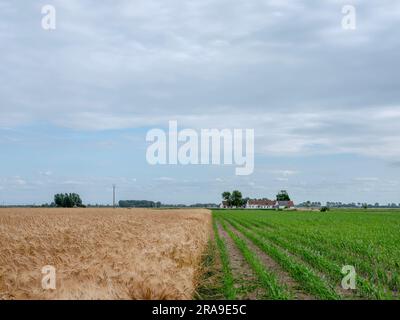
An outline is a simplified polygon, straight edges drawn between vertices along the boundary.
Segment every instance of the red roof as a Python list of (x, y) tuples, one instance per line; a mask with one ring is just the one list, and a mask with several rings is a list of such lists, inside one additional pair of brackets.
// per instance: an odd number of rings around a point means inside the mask
[(284, 206), (290, 208), (290, 207), (294, 207), (294, 202), (290, 200), (291, 201), (278, 201), (278, 205), (280, 206)]
[(270, 206), (274, 206), (276, 205), (276, 201), (274, 200), (263, 199), (257, 200), (258, 199), (248, 200), (249, 205), (253, 205)]

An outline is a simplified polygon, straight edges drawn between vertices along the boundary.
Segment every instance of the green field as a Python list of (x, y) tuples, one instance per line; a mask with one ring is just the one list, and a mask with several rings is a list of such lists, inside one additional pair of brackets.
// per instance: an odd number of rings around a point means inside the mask
[[(215, 261), (219, 274), (219, 289), (220, 298), (231, 299), (398, 299), (400, 284), (400, 210), (332, 210), (328, 212), (248, 210), (213, 210)], [(356, 288), (345, 290), (341, 285), (344, 275), (341, 271), (344, 265), (354, 266), (355, 274)]]

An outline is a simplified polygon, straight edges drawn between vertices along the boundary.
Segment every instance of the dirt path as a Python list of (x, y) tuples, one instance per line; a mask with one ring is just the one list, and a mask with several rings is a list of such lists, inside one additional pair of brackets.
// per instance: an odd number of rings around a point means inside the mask
[(260, 259), (266, 267), (266, 268), (277, 276), (278, 280), (281, 285), (286, 285), (289, 290), (292, 294), (294, 299), (299, 300), (311, 300), (315, 299), (314, 297), (305, 292), (301, 290), (301, 285), (296, 282), (278, 263), (264, 252), (251, 241), (240, 232), (236, 229), (228, 222), (229, 226), (234, 233), (245, 241), (248, 246)]
[(221, 226), (218, 222), (217, 226), (219, 235), (225, 242), (229, 256), (233, 277), (235, 281), (235, 287), (238, 293), (237, 298), (243, 300), (251, 300), (262, 299), (265, 292), (262, 288), (259, 287), (257, 278), (252, 270), (250, 265), (246, 261), (242, 254), (235, 244), (231, 238)]

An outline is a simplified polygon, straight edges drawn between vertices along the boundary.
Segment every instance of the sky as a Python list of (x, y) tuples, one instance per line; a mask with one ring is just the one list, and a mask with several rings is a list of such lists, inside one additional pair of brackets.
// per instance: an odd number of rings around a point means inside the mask
[[(111, 2), (68, 0), (38, 1), (2, 0), (0, 7), (0, 204), (39, 204), (52, 201), (53, 195), (59, 192), (78, 192), (86, 203), (112, 203), (112, 184), (117, 184), (117, 199), (142, 199), (173, 203), (220, 202), (222, 191), (240, 189), (244, 196), (273, 198), (280, 189), (287, 189), (294, 202), (321, 201), (400, 203), (400, 80), (399, 69), (400, 36), (400, 2), (394, 0), (346, 1), (261, 0), (243, 1), (221, 0), (118, 0)], [(177, 121), (179, 129), (253, 129), (255, 154), (254, 173), (244, 176), (235, 175), (235, 165), (150, 165), (146, 159), (146, 132), (155, 128), (167, 129), (169, 121)], [(342, 28), (343, 5), (352, 5), (356, 10), (356, 30)], [(42, 8), (51, 4), (56, 10), (56, 30), (44, 30)]]

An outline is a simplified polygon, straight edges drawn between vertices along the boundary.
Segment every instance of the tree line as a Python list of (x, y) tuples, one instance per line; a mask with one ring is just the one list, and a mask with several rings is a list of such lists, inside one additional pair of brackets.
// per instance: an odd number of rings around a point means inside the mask
[(118, 203), (119, 207), (124, 208), (217, 208), (219, 204), (211, 203), (198, 203), (189, 205), (183, 204), (165, 204), (158, 201), (157, 202), (153, 201), (143, 200), (120, 200)]
[(157, 208), (161, 207), (161, 202), (157, 202), (145, 200), (120, 200), (119, 203), (119, 207), (126, 208)]

